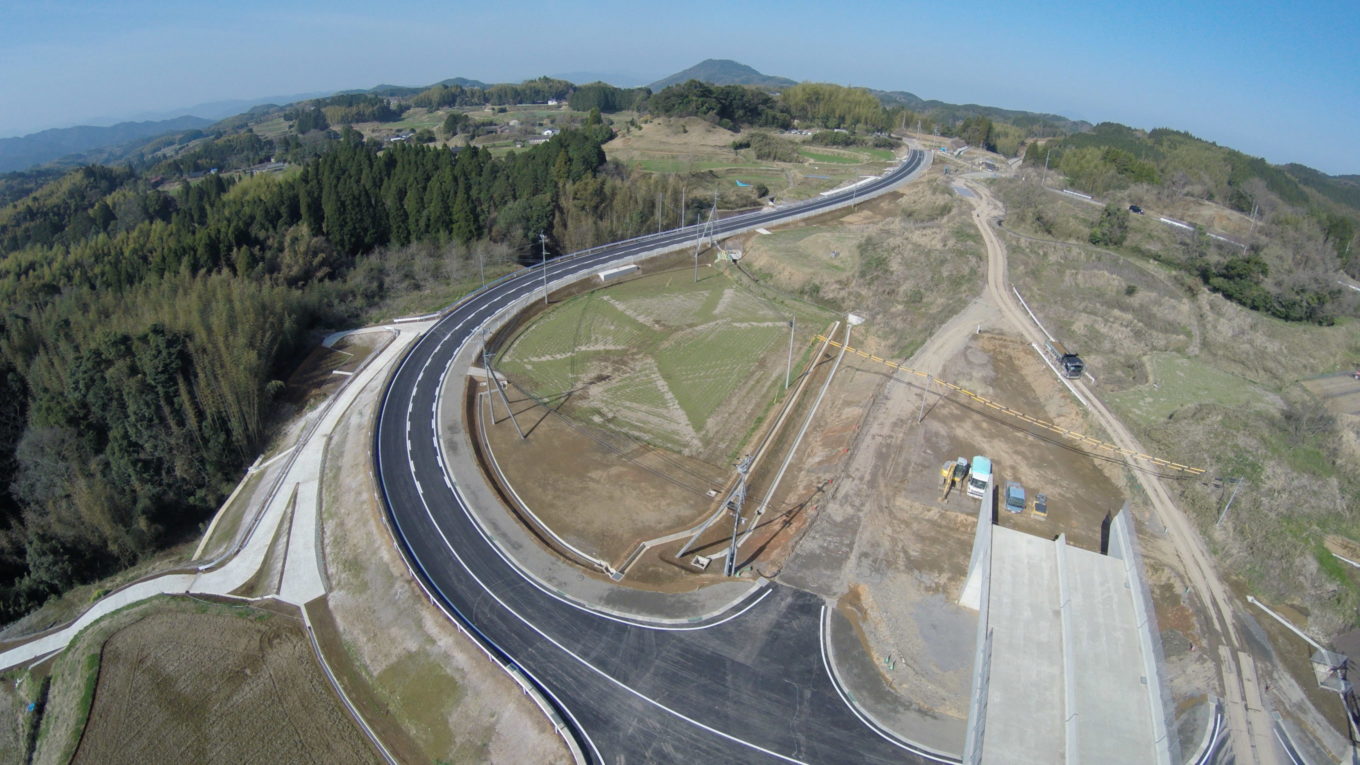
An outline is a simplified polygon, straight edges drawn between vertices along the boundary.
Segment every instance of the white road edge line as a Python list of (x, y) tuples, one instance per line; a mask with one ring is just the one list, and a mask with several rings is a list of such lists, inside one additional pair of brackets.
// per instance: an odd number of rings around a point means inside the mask
[(918, 745), (910, 744), (885, 731), (865, 717), (856, 707), (841, 688), (836, 674), (832, 668), (829, 660), (825, 637), (828, 627), (826, 606), (823, 602), (819, 619), (819, 642), (823, 664), (831, 684), (846, 706), (865, 726), (890, 743), (914, 754), (933, 761), (950, 765), (956, 765), (962, 761), (956, 758), (952, 759), (922, 748)]
[[(502, 670), (509, 674), (514, 675), (508, 669), (512, 666), (517, 671), (532, 679), (535, 686), (535, 692), (540, 691), (550, 697), (556, 705), (570, 720), (576, 731), (583, 737), (594, 753), (597, 762), (604, 762), (604, 759), (588, 732), (571, 711), (570, 707), (562, 702), (549, 688), (530, 671), (514, 660), (493, 641), (470, 622), (464, 618), (458, 618), (446, 608), (442, 601), (431, 596), (431, 600), (462, 633), (469, 634), (463, 627), (463, 621), (467, 621), (468, 627), (476, 631), (480, 638), (468, 635), (473, 642), (486, 653), (491, 653), (481, 644), (481, 640), (487, 642), (509, 662), (509, 666), (505, 665), (491, 657), (494, 663), (501, 665)], [(389, 379), (396, 379), (419, 346), (421, 339), (417, 339), (405, 356), (398, 368)], [(391, 389), (390, 385), (383, 395), (379, 409), (378, 426), (380, 429), (382, 419)], [(394, 515), (390, 526), (394, 532), (401, 535), (405, 544), (409, 547), (409, 540), (405, 539), (405, 534), (396, 523)], [(380, 434), (375, 439), (378, 461), (381, 465), (382, 443)], [(384, 494), (390, 497), (382, 473), (378, 470), (377, 479), (382, 485)], [(422, 589), (428, 591), (418, 575), (412, 577)], [(576, 747), (569, 737), (563, 736), (569, 742), (569, 749), (575, 751)], [(408, 428), (410, 420), (409, 416), (411, 409), (408, 404), (407, 421)], [(436, 346), (436, 350), (443, 343), (442, 339)], [(411, 569), (410, 562), (407, 560), (407, 568)], [(428, 504), (426, 505), (427, 515), (429, 512)], [(408, 458), (409, 454), (409, 438), (408, 440)], [(560, 736), (562, 731), (557, 731)]]
[[(470, 509), (449, 476), (441, 441), (436, 432), (435, 443), (439, 465), (446, 485), (450, 488), (468, 520), (487, 544), (511, 569), (528, 583), (548, 596), (571, 607), (598, 617), (635, 627), (659, 631), (695, 631), (718, 626), (747, 612), (772, 592), (766, 585), (759, 585), (743, 595), (743, 599), (760, 589), (762, 594), (744, 607), (718, 621), (695, 625), (663, 625), (616, 616), (596, 609), (563, 596), (532, 576), (504, 553), (487, 533)], [(417, 486), (421, 486), (419, 479), (412, 471), (412, 477)], [(462, 353), (464, 344), (455, 352), (455, 356)], [(436, 396), (435, 407), (439, 402), (440, 396)]]
[[(456, 561), (481, 588), (507, 612), (512, 615), (530, 629), (584, 666), (625, 691), (669, 714), (690, 724), (731, 741), (787, 762), (799, 765), (809, 765), (801, 761), (773, 751), (702, 723), (649, 697), (603, 671), (572, 651), (513, 609), (476, 575), (449, 541), (442, 528), (435, 519), (432, 511), (422, 494), (422, 504), (441, 539)], [(461, 507), (464, 501), (454, 494)]]

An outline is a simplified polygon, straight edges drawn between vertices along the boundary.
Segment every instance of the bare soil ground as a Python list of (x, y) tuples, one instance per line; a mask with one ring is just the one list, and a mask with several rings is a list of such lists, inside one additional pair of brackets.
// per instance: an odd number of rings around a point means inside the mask
[(640, 542), (694, 523), (714, 502), (707, 492), (721, 488), (728, 476), (720, 467), (623, 437), (535, 405), (532, 401), (512, 398), (512, 405), (529, 437), (520, 440), (499, 401), (492, 402), (499, 424), (491, 424), (485, 396), (478, 409), (480, 429), (485, 433), (495, 460), (507, 475), (536, 478), (512, 481), (515, 491), (525, 504), (555, 532), (574, 545), (617, 566)]
[(224, 613), (216, 609), (201, 614), (177, 609), (175, 613), (152, 613), (117, 631), (103, 645), (91, 714), (73, 761), (94, 763), (292, 761), (372, 763), (377, 756), (333, 694), (315, 661), (299, 621), (282, 615), (244, 609), (239, 613)]
[[(874, 347), (913, 351), (981, 285), (981, 249), (975, 232), (960, 244), (953, 234), (972, 230), (966, 214), (946, 189), (927, 183), (870, 202), (839, 215), (768, 236), (753, 234), (728, 243), (744, 249), (743, 267), (756, 278), (747, 288), (796, 306), (800, 299), (832, 311), (849, 302), (874, 319), (876, 340), (867, 341)], [(583, 549), (615, 562), (639, 543), (699, 521), (716, 507), (706, 492), (732, 479), (732, 468), (709, 454), (699, 463), (625, 436), (617, 421), (606, 431), (580, 419), (548, 415), (539, 407), (520, 416), (531, 436), (521, 443), (507, 421), (488, 429), (495, 455), (512, 486), (552, 529)], [(765, 573), (776, 571), (827, 490), (826, 480), (836, 474), (833, 465), (795, 464), (743, 553), (743, 562)], [(775, 413), (760, 414), (745, 387), (712, 418), (720, 430), (703, 434), (705, 443), (748, 443)], [(628, 570), (628, 581), (656, 587), (699, 573), (672, 556), (681, 546), (677, 542), (646, 554)], [(802, 401), (765, 466), (752, 475), (751, 503), (761, 500), (810, 401)], [(806, 363), (817, 344), (811, 336), (825, 327), (799, 322), (795, 369)], [(729, 531), (719, 522), (699, 544), (698, 554), (718, 554)], [(809, 283), (825, 287), (817, 295), (806, 292)], [(770, 355), (782, 368), (784, 353)], [(804, 397), (814, 398), (820, 378)], [(496, 403), (498, 420), (506, 418), (501, 404)], [(827, 255), (835, 249), (844, 253), (835, 259)]]
[[(1098, 550), (1100, 523), (1106, 512), (1120, 507), (1124, 498), (1100, 461), (1023, 424), (924, 389), (918, 377), (890, 376), (885, 366), (848, 356), (807, 453), (835, 479), (825, 503), (779, 575), (790, 583), (841, 599), (842, 611), (854, 620), (886, 683), (917, 704), (916, 719), (902, 718), (902, 730), (961, 736), (971, 674), (976, 615), (954, 605), (965, 579), (978, 503), (957, 492), (940, 502), (939, 466), (947, 460), (981, 454), (994, 458), (1001, 480), (1013, 478), (1050, 496), (1047, 519), (1001, 513), (1000, 523), (1047, 538), (1065, 532), (1073, 544)], [(1038, 417), (1074, 425), (1079, 418), (1057, 380), (1027, 345), (1005, 336), (985, 332), (954, 337), (953, 348), (932, 346), (912, 360), (913, 365), (936, 369), (977, 392)], [(925, 392), (925, 421), (917, 424)]]
[(1304, 381), (1302, 385), (1321, 401), (1335, 414), (1360, 415), (1360, 380), (1354, 379), (1353, 375), (1348, 373), (1340, 373), (1335, 375)]
[(527, 696), (429, 602), (409, 576), (382, 520), (372, 478), (369, 428), (381, 387), (377, 381), (355, 403), (333, 435), (327, 452), (322, 491), (323, 539), (327, 573), (333, 588), (326, 603), (333, 618), (325, 628), (318, 622), (318, 633), (343, 685), (387, 746), (403, 761), (498, 762), (566, 762), (569, 758), (565, 747)]

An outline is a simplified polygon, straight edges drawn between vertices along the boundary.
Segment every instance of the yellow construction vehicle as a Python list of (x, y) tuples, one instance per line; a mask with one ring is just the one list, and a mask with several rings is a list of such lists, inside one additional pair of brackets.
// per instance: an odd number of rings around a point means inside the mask
[(969, 462), (965, 457), (960, 457), (955, 460), (944, 463), (941, 470), (941, 492), (940, 501), (946, 501), (954, 487), (960, 483), (967, 477), (969, 470)]

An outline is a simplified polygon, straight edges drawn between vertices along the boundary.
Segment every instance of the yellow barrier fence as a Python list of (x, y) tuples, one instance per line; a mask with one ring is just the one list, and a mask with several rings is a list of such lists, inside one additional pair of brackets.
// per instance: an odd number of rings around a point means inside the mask
[[(1121, 447), (1031, 416), (1027, 414), (990, 400), (964, 388), (931, 375), (852, 347), (846, 347), (845, 351), (884, 365), (904, 373), (920, 377), (954, 391), (993, 410), (1009, 415), (1029, 424), (1063, 436), (1088, 446), (1121, 455), (1144, 459), (1156, 465), (1200, 477), (1206, 473), (1205, 469), (1185, 465)], [(831, 339), (828, 344), (840, 349), (843, 344)], [(819, 335), (818, 341), (827, 341), (827, 337)]]

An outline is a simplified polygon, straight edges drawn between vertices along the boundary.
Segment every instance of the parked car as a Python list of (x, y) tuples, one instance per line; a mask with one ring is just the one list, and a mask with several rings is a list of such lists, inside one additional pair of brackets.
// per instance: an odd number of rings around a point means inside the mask
[(1024, 489), (1018, 482), (1012, 481), (1008, 481), (1006, 485), (1005, 496), (1005, 508), (1008, 512), (1015, 513), (1020, 513), (1024, 511), (1026, 507), (1026, 501)]
[(1032, 507), (1032, 511), (1034, 515), (1040, 518), (1046, 518), (1047, 514), (1047, 498), (1045, 493), (1036, 493)]
[(1144, 212), (1139, 205), (1130, 205), (1128, 209), (1131, 212), (1137, 214), (1144, 214)]

